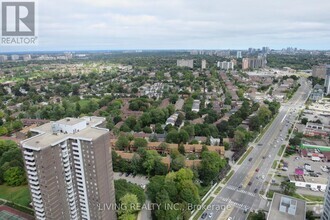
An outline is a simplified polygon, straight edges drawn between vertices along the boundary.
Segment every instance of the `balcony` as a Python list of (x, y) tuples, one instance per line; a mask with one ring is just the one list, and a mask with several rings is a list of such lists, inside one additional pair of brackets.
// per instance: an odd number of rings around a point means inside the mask
[[(36, 211), (40, 212), (44, 212), (44, 209), (42, 208), (34, 207)], [(35, 205), (35, 204), (34, 203), (34, 205)]]
[(39, 185), (39, 181), (29, 180), (30, 184), (37, 185)]
[(32, 193), (32, 197), (37, 199), (41, 199), (42, 198), (41, 194), (38, 194), (38, 195), (34, 193)]
[(29, 152), (31, 151), (28, 151), (24, 150), (24, 155), (34, 156), (33, 155), (33, 151)]
[(37, 172), (28, 170), (27, 174), (28, 173), (30, 175), (37, 176)]
[(65, 157), (63, 160), (64, 163), (68, 163), (69, 161), (69, 157)]
[(43, 208), (42, 200), (37, 199), (33, 198), (34, 204), (36, 207)]
[(37, 179), (38, 181), (38, 177), (36, 176), (28, 175), (28, 179), (36, 181)]
[(36, 171), (36, 167), (33, 167), (28, 165), (26, 166), (27, 170), (29, 170)]
[(31, 188), (36, 190), (40, 190), (40, 186), (38, 185), (39, 186), (30, 185)]
[(27, 161), (26, 162), (27, 165), (35, 166), (37, 164), (33, 161), (34, 162)]
[(68, 167), (64, 169), (66, 171), (64, 172), (69, 172), (70, 171), (70, 167)]
[(31, 192), (36, 195), (40, 195), (41, 194), (40, 190), (31, 189)]
[(75, 151), (73, 151), (73, 155), (75, 155), (79, 156), (79, 152)]
[(33, 161), (34, 159), (34, 157), (32, 156), (25, 155), (24, 158), (25, 160), (29, 160)]

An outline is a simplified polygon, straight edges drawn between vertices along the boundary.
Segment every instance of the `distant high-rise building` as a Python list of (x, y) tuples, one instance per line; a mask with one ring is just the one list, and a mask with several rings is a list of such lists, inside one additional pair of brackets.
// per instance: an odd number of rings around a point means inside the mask
[(186, 67), (193, 68), (194, 62), (194, 60), (190, 60), (180, 59), (181, 60), (177, 60), (177, 66), (182, 67)]
[(7, 56), (5, 55), (0, 55), (0, 62), (3, 62), (7, 60)]
[(110, 152), (110, 135), (108, 129), (98, 127), (105, 122), (105, 118), (97, 117), (84, 117), (82, 118), (66, 118), (55, 122), (51, 122), (30, 130), (35, 136), (21, 142), (24, 159), (31, 196), (36, 219), (67, 219), (92, 220), (97, 219), (101, 220), (116, 219), (114, 187), (112, 165), (112, 158)]
[(230, 70), (234, 69), (234, 62), (229, 62), (223, 61), (225, 62), (220, 62), (219, 64), (219, 68), (225, 70)]
[(201, 63), (201, 69), (206, 69), (207, 62), (205, 62), (207, 61), (203, 59)]
[(324, 197), (324, 201), (323, 212), (321, 218), (321, 220), (330, 220), (330, 175), (328, 178), (328, 182), (326, 190)]
[(24, 61), (28, 61), (31, 60), (31, 55), (29, 54), (25, 54), (27, 55), (23, 55), (23, 59)]
[(237, 56), (237, 60), (238, 59), (242, 58), (242, 52), (241, 51), (237, 51), (236, 58)]
[(14, 61), (19, 60), (19, 55), (11, 55), (11, 60)]
[(320, 64), (322, 65), (317, 65), (312, 67), (312, 75), (313, 77), (317, 77), (320, 78), (325, 79), (326, 75), (326, 70), (327, 68), (325, 64)]
[(266, 62), (266, 57), (264, 56), (259, 56), (256, 58), (243, 58), (242, 63), (242, 69), (245, 70), (250, 68), (251, 69), (264, 68), (266, 66), (267, 60)]
[(325, 83), (324, 87), (325, 85), (325, 93), (326, 95), (330, 95), (330, 65), (327, 65), (326, 68), (326, 72)]
[(262, 53), (269, 53), (270, 50), (269, 47), (262, 47)]

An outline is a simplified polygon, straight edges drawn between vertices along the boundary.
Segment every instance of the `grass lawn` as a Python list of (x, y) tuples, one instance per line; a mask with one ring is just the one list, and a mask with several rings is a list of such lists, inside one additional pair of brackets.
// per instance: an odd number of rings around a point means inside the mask
[(11, 201), (20, 205), (29, 207), (29, 204), (31, 201), (29, 190), (27, 185), (24, 186), (12, 187), (4, 185), (0, 185), (0, 198), (10, 201)]
[(220, 186), (213, 192), (216, 194), (217, 194), (221, 191), (222, 187)]
[(233, 169), (224, 179), (223, 184), (226, 184), (227, 182), (231, 177), (234, 173)]
[[(324, 201), (324, 197), (319, 196), (307, 195), (301, 195), (310, 201), (317, 202), (322, 202)], [(297, 199), (299, 195), (299, 198), (301, 198), (299, 194), (297, 194)], [(295, 196), (296, 198), (296, 195)]]
[[(203, 213), (205, 209), (201, 208), (194, 217), (193, 219), (196, 220), (198, 220)], [(213, 201), (214, 197), (210, 197), (203, 206), (204, 207), (206, 207)]]
[(273, 163), (272, 168), (275, 169), (276, 169), (278, 161), (279, 160), (275, 160)]
[(211, 189), (212, 186), (210, 184), (209, 186), (203, 187), (201, 186), (199, 189), (199, 194), (201, 198), (205, 196), (207, 192)]
[(248, 148), (248, 149), (243, 155), (238, 162), (238, 165), (241, 165), (246, 158), (252, 150), (254, 148), (252, 147)]

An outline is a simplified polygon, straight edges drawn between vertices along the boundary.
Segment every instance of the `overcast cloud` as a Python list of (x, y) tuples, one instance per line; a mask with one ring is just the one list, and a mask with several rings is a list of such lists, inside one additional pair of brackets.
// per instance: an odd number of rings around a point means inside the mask
[(39, 46), (27, 48), (17, 47), (2, 47), (0, 51), (41, 50), (83, 50), (102, 49), (106, 50), (119, 49), (244, 49), (250, 47), (258, 47), (267, 46), (278, 49), (289, 46), (310, 49), (330, 49), (330, 1), (325, 0), (197, 0), (39, 0), (38, 6)]

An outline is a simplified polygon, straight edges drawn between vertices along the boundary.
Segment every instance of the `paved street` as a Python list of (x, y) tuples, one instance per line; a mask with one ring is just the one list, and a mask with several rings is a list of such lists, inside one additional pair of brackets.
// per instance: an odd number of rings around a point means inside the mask
[[(253, 146), (254, 148), (244, 162), (237, 169), (235, 173), (222, 190), (216, 197), (210, 205), (216, 207), (222, 207), (227, 205), (231, 205), (229, 209), (217, 211), (208, 211), (208, 213), (213, 212), (211, 219), (224, 219), (241, 220), (245, 219), (250, 211), (258, 209), (261, 199), (258, 194), (266, 178), (281, 145), (286, 143), (285, 138), (298, 113), (308, 96), (310, 90), (310, 86), (304, 78), (299, 82), (303, 85), (298, 90), (290, 101), (282, 105), (277, 116), (259, 141)], [(251, 162), (248, 158), (252, 158)], [(255, 171), (258, 167), (258, 172)]]

